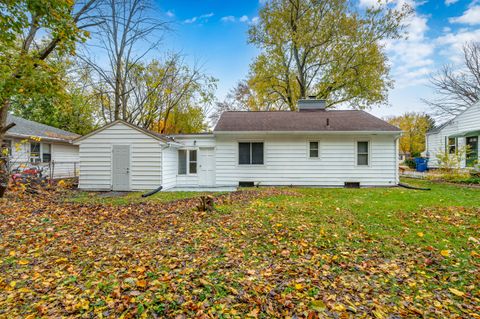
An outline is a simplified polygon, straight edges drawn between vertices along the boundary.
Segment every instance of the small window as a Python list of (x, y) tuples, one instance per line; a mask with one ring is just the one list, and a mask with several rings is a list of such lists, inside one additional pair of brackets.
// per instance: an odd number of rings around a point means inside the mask
[(40, 151), (41, 148), (40, 143), (36, 142), (31, 142), (30, 145), (30, 162), (33, 163), (37, 163), (41, 162)]
[(260, 142), (240, 142), (239, 145), (239, 165), (260, 165), (264, 164), (264, 143)]
[(190, 150), (189, 153), (189, 174), (196, 174), (197, 172), (197, 151), (195, 150)]
[(319, 156), (319, 143), (318, 141), (312, 142), (313, 141), (309, 142), (309, 157), (312, 158), (318, 158)]
[(0, 152), (0, 156), (4, 156), (9, 157), (12, 155), (12, 141), (10, 140), (4, 140), (2, 144), (2, 151)]
[(48, 163), (46, 162), (51, 162), (51, 144), (42, 144), (42, 162)]
[(357, 142), (357, 165), (361, 166), (365, 166), (369, 165), (369, 142), (367, 141), (361, 141)]
[(457, 139), (455, 138), (448, 138), (448, 153), (450, 154), (454, 154), (456, 153), (457, 145)]
[(187, 171), (187, 151), (185, 150), (178, 150), (178, 174), (181, 175), (186, 175)]

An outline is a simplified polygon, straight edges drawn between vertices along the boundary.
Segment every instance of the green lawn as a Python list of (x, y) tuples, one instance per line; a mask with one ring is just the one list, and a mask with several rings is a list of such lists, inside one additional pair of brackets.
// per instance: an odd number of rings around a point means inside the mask
[(199, 197), (203, 195), (217, 195), (221, 193), (187, 191), (171, 192), (159, 192), (146, 198), (142, 198), (142, 192), (127, 192), (123, 193), (119, 192), (95, 192), (77, 191), (69, 194), (65, 199), (68, 202), (78, 203), (95, 204), (120, 205), (126, 205), (136, 203), (148, 202), (155, 203), (165, 203), (177, 200), (189, 198)]
[(141, 203), (137, 193), (99, 204), (98, 195), (75, 195), (74, 201), (51, 201), (47, 197), (28, 202), (20, 200), (0, 204), (1, 218), (0, 317), (74, 317), (271, 318), (346, 318), (350, 317), (399, 318), (480, 318), (480, 230), (479, 189), (410, 180), (404, 180), (412, 185), (431, 187), (431, 192), (396, 188), (363, 189), (265, 188), (245, 190), (228, 195), (213, 194), (218, 198), (217, 210), (211, 214), (194, 210), (196, 199), (168, 202), (199, 193), (162, 193)]

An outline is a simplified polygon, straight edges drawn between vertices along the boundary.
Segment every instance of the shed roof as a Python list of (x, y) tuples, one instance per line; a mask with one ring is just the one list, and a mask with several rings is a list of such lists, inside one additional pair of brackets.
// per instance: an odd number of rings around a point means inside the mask
[(8, 114), (7, 119), (7, 123), (15, 123), (16, 125), (7, 131), (6, 136), (9, 137), (17, 137), (21, 138), (38, 137), (42, 139), (50, 140), (54, 140), (62, 142), (69, 142), (81, 136), (80, 135), (64, 130), (29, 120), (16, 116)]
[(301, 112), (279, 111), (267, 111), (263, 112), (245, 111), (229, 111), (222, 114), (213, 132), (267, 131), (280, 132), (286, 131), (325, 132), (394, 132), (401, 133), (400, 129), (366, 112), (357, 110), (326, 110), (322, 111), (305, 111)]

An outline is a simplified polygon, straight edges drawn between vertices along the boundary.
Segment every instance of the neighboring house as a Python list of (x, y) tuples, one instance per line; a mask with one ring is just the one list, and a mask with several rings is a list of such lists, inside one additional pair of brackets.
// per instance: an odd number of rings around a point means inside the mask
[(345, 111), (325, 110), (323, 101), (302, 99), (299, 103), (299, 112), (224, 112), (212, 133), (168, 136), (157, 134), (122, 121), (116, 121), (74, 141), (80, 148), (80, 171), (79, 188), (89, 190), (117, 190), (121, 191), (150, 190), (162, 185), (164, 189), (207, 187), (235, 187), (241, 185), (292, 185), (337, 187), (342, 186), (393, 186), (398, 184), (398, 140), (401, 130), (365, 112), (352, 110)]
[[(40, 165), (51, 171), (54, 178), (69, 177), (75, 176), (78, 172), (76, 171), (79, 160), (79, 155), (78, 146), (71, 143), (74, 139), (80, 137), (80, 135), (12, 115), (8, 115), (7, 123), (16, 123), (14, 127), (7, 131), (4, 141), (8, 149), (10, 162), (13, 168), (32, 165), (33, 164)], [(50, 175), (50, 171), (45, 173)]]
[(426, 134), (426, 154), (429, 159), (429, 167), (434, 168), (438, 167), (437, 154), (447, 152), (453, 154), (467, 145), (469, 145), (469, 151), (461, 163), (462, 167), (472, 167), (478, 162), (479, 156), (480, 116), (480, 103), (476, 103), (451, 120), (438, 127), (431, 130)]

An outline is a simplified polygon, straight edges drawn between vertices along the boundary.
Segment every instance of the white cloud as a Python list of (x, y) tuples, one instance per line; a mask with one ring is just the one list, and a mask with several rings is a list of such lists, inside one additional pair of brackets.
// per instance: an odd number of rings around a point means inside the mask
[(174, 12), (173, 12), (169, 10), (165, 13), (168, 17), (174, 17), (175, 16)]
[(238, 17), (233, 16), (229, 15), (231, 16), (225, 16), (220, 19), (223, 22), (239, 22), (244, 23), (250, 25), (258, 23), (259, 18), (257, 16), (250, 18), (246, 15), (245, 15)]
[[(428, 79), (428, 74), (433, 73), (435, 46), (435, 42), (426, 36), (429, 29), (427, 24), (429, 17), (415, 12), (405, 22), (406, 34), (407, 38), (385, 42), (386, 50), (391, 62), (392, 70), (392, 75), (396, 82), (396, 86), (401, 88), (426, 83)], [(399, 1), (396, 6), (401, 5), (406, 2)]]
[(463, 59), (463, 47), (467, 42), (478, 41), (480, 38), (480, 29), (473, 30), (465, 29), (461, 29), (454, 33), (452, 32), (446, 34), (436, 39), (437, 44), (442, 47), (440, 54), (446, 57), (454, 63), (460, 63)]
[(359, 3), (360, 7), (368, 8), (371, 7), (376, 7), (382, 5), (392, 3), (396, 1), (394, 0), (359, 0)]
[(450, 18), (449, 21), (451, 23), (456, 23), (472, 25), (479, 25), (480, 23), (480, 5), (474, 5), (470, 7), (469, 7), (463, 14), (462, 16)]
[(199, 22), (208, 21), (209, 18), (214, 16), (214, 13), (207, 13), (209, 14), (204, 14), (199, 16), (195, 16), (191, 18), (184, 20), (184, 23), (187, 24), (192, 24), (198, 21)]
[(225, 16), (221, 18), (221, 21), (224, 22), (235, 22), (236, 20), (236, 18), (235, 17), (230, 15), (231, 16)]
[(460, 0), (445, 0), (445, 5), (448, 6), (455, 3), (459, 1)]

